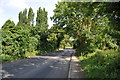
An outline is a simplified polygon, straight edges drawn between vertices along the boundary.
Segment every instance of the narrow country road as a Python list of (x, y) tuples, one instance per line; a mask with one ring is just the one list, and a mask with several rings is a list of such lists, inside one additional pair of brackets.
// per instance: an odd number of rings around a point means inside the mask
[(29, 58), (25, 59), (23, 59), (7, 63), (3, 64), (2, 67), (1, 74), (2, 72), (2, 77), (5, 78), (68, 78), (70, 63), (70, 61), (72, 53), (74, 53), (74, 49), (69, 48), (67, 49), (61, 50), (53, 52), (53, 53), (37, 56), (33, 56)]

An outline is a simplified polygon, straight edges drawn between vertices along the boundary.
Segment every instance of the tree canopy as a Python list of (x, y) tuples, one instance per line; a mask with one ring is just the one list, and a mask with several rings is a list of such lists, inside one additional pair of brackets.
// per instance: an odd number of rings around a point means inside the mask
[[(120, 35), (119, 32), (118, 24), (115, 24), (120, 21), (119, 14), (118, 7), (120, 4), (118, 3), (105, 3), (87, 2), (89, 3), (82, 2), (84, 3), (78, 2), (60, 2), (56, 5), (56, 9), (54, 11), (54, 16), (50, 18), (56, 23), (57, 27), (57, 28), (65, 30), (66, 34), (70, 34), (69, 35), (74, 38), (75, 42), (74, 46), (82, 52), (87, 51), (89, 51), (87, 50), (93, 51), (97, 48), (99, 49), (116, 48), (114, 49), (118, 48), (119, 44), (119, 39), (118, 35)], [(112, 6), (115, 6), (113, 9)], [(117, 30), (114, 28), (118, 28)], [(115, 23), (112, 22), (116, 21), (115, 22)], [(109, 8), (108, 6), (109, 4)], [(116, 38), (115, 36), (116, 34)]]

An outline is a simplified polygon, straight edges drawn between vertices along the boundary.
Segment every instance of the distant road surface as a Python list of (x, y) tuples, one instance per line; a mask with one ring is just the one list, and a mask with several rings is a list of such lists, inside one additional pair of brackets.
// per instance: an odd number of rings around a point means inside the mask
[(12, 62), (6, 63), (2, 65), (2, 70), (0, 70), (2, 74), (2, 77), (5, 78), (68, 78), (68, 77), (70, 62), (71, 57), (72, 53), (74, 53), (75, 50), (71, 48), (67, 48), (67, 49), (56, 51), (55, 52), (38, 56), (33, 56), (29, 58), (18, 60)]

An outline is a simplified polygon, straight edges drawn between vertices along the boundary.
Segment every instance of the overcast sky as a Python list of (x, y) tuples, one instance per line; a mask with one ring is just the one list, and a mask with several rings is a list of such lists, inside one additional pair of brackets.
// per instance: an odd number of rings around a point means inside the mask
[(15, 25), (18, 21), (18, 16), (19, 12), (24, 10), (26, 8), (32, 7), (34, 11), (35, 15), (39, 7), (47, 9), (45, 10), (48, 11), (48, 22), (49, 26), (52, 26), (53, 22), (50, 20), (50, 16), (52, 16), (54, 14), (53, 11), (55, 8), (55, 4), (60, 0), (0, 0), (0, 28), (5, 22), (5, 21), (9, 19), (15, 22)]

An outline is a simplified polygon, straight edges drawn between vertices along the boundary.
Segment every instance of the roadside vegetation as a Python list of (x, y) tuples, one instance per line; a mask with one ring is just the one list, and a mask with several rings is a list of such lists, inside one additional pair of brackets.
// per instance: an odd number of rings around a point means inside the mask
[[(63, 34), (63, 30), (58, 30), (58, 29), (53, 27), (49, 29), (48, 28), (48, 18), (47, 16), (48, 14), (44, 7), (42, 10), (40, 6), (39, 9), (37, 11), (37, 17), (34, 17), (35, 13), (34, 13), (32, 8), (29, 8), (27, 11), (26, 7), (23, 11), (20, 11), (18, 17), (19, 21), (15, 26), (15, 23), (13, 21), (9, 20), (7, 20), (1, 28), (0, 31), (0, 40), (1, 38), (0, 45), (0, 51), (2, 59), (2, 62), (10, 61), (19, 59), (28, 57), (29, 56), (39, 55), (47, 53), (52, 52), (59, 49), (60, 48), (65, 48), (66, 45), (64, 44), (67, 42), (69, 47), (69, 38), (68, 40), (69, 35), (65, 35)], [(65, 37), (67, 38), (64, 38)]]
[[(59, 31), (56, 30), (56, 33), (54, 29), (48, 29), (48, 23), (47, 12), (44, 7), (43, 9), (39, 8), (37, 11), (37, 16), (35, 20), (34, 17), (35, 19), (34, 15), (35, 15), (32, 8), (29, 8), (29, 10), (25, 9), (22, 12), (21, 10), (18, 16), (19, 20), (18, 24), (14, 25), (16, 24), (12, 21), (11, 20), (7, 20), (0, 30), (1, 36), (1, 45), (0, 43), (2, 62), (4, 62), (14, 60), (22, 58), (25, 58), (29, 56), (38, 55), (54, 51), (59, 48), (60, 44), (60, 42), (63, 38), (64, 37), (60, 35)], [(62, 42), (64, 42), (63, 40)], [(37, 23), (34, 23), (35, 22)]]
[(59, 30), (60, 29), (64, 30), (65, 34), (67, 34), (74, 39), (72, 42), (73, 46), (76, 50), (77, 55), (83, 68), (84, 69), (86, 78), (120, 78), (120, 35), (120, 29), (119, 25), (120, 19), (120, 2), (106, 2), (108, 3), (100, 2), (60, 2), (56, 5), (56, 9), (54, 11), (54, 15), (52, 18), (52, 20), (57, 24), (55, 24)]
[(89, 78), (104, 78), (102, 79), (107, 78), (119, 78), (120, 76), (120, 63), (119, 65), (120, 61), (120, 55), (119, 51), (111, 50), (98, 50), (98, 51), (91, 53), (88, 54), (84, 56), (79, 56), (80, 62), (80, 63), (84, 69), (84, 70), (86, 73), (86, 75), (85, 76)]
[(15, 25), (13, 21), (9, 20), (7, 20), (0, 30), (1, 31), (2, 39), (0, 48), (2, 48), (1, 54), (2, 52), (3, 61), (16, 60), (14, 59), (25, 58), (29, 56), (30, 56), (42, 54), (54, 51), (60, 48), (64, 48), (70, 46), (77, 50), (76, 51), (77, 55), (80, 60), (80, 62), (85, 72), (85, 76), (88, 78), (119, 78), (120, 76), (120, 26), (119, 28), (120, 24), (119, 25), (120, 19), (120, 2), (106, 2), (108, 3), (100, 2), (69, 2), (58, 2), (58, 4), (56, 4), (56, 8), (54, 10), (54, 14), (51, 18), (51, 20), (55, 23), (49, 30), (48, 28), (47, 15), (47, 11), (43, 8), (44, 9), (39, 8), (37, 11), (37, 16), (35, 19), (34, 15), (35, 15), (31, 7), (29, 10), (25, 9), (24, 10), (20, 12), (18, 16), (19, 20), (18, 24)]

